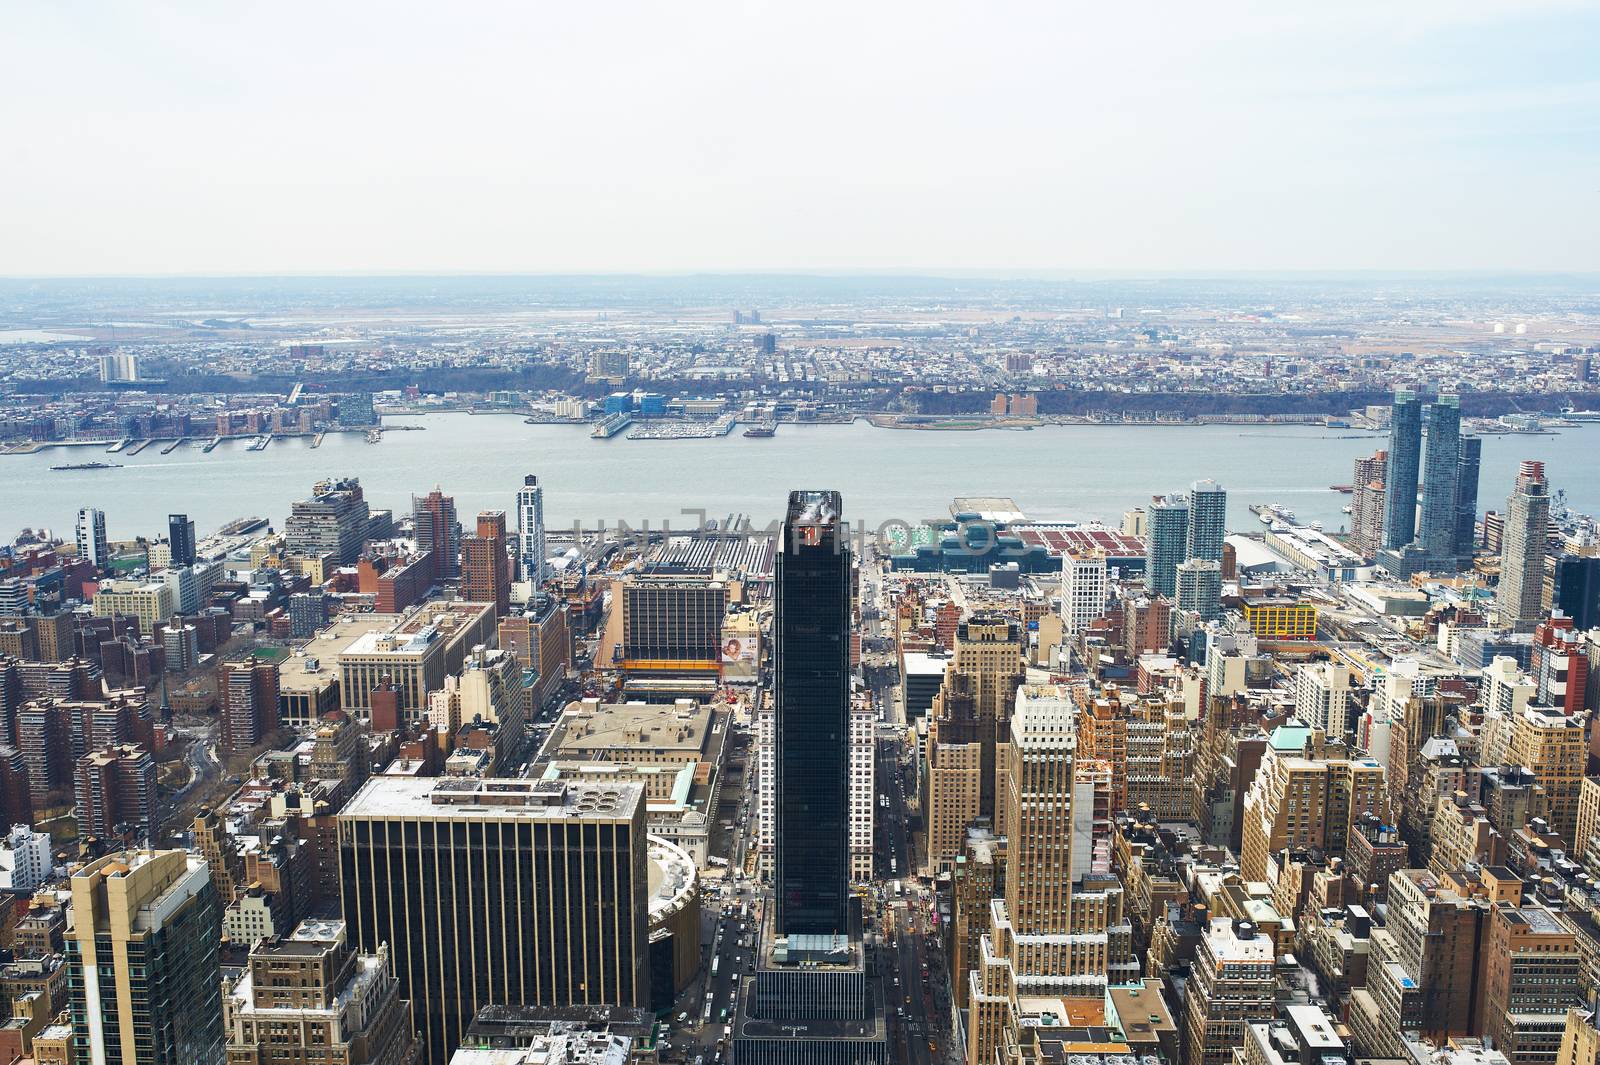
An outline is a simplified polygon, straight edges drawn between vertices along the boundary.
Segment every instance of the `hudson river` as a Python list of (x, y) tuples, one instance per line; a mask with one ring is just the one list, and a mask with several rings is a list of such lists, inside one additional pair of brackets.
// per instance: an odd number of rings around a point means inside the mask
[[(372, 507), (408, 511), (410, 495), (439, 487), (454, 495), (464, 525), (481, 509), (505, 509), (514, 521), (514, 493), (527, 472), (545, 484), (547, 525), (638, 523), (692, 525), (682, 508), (704, 508), (713, 519), (741, 512), (760, 525), (777, 517), (790, 488), (836, 488), (843, 493), (846, 518), (872, 522), (946, 516), (954, 496), (1009, 496), (1033, 518), (1118, 521), (1123, 510), (1203, 477), (1215, 478), (1229, 491), (1230, 529), (1259, 529), (1248, 504), (1282, 502), (1303, 521), (1320, 520), (1330, 532), (1348, 526), (1347, 497), (1328, 488), (1351, 481), (1353, 459), (1386, 445), (1386, 435), (1298, 426), (1051, 426), (1032, 430), (928, 431), (878, 429), (862, 421), (849, 425), (781, 425), (774, 438), (729, 437), (676, 441), (593, 440), (582, 426), (524, 424), (519, 417), (448, 414), (388, 419), (388, 425), (423, 425), (424, 431), (389, 432), (380, 444), (367, 444), (361, 434), (329, 434), (316, 450), (305, 437), (276, 440), (263, 452), (246, 451), (246, 441), (226, 442), (207, 455), (191, 443), (163, 457), (158, 443), (135, 456), (106, 456), (100, 447), (50, 448), (31, 455), (0, 456), (0, 535), (7, 540), (25, 525), (43, 525), (70, 539), (76, 510), (87, 504), (105, 509), (112, 539), (164, 535), (168, 512), (187, 512), (205, 535), (230, 519), (254, 514), (281, 528), (292, 501), (307, 496), (314, 481), (329, 476), (359, 476)], [(1565, 489), (1570, 507), (1600, 513), (1600, 423), (1548, 434), (1485, 437), (1479, 509), (1502, 509), (1521, 458), (1544, 459), (1553, 489)], [(119, 470), (52, 472), (51, 465), (98, 460), (123, 464)]]

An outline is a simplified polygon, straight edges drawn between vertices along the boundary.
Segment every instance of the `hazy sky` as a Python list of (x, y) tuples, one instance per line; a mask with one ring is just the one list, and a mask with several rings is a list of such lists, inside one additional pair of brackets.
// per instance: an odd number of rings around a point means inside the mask
[(1443, 269), (1600, 270), (1600, 5), (1532, 0), (1291, 3), (745, 3), (110, 3), (8, 4), (0, 36), (0, 274), (697, 270), (913, 268), (1038, 270)]

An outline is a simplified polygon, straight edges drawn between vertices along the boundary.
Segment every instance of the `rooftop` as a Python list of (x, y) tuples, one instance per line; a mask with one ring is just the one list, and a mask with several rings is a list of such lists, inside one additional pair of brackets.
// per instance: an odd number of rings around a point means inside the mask
[(645, 801), (640, 785), (581, 786), (567, 783), (504, 778), (378, 777), (370, 779), (339, 814), (343, 818), (442, 820), (500, 819), (545, 821), (563, 819), (629, 821)]

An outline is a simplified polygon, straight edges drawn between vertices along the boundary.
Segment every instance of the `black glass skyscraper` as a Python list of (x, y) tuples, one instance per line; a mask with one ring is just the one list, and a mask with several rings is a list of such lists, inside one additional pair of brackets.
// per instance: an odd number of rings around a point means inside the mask
[(1417, 496), (1420, 469), (1422, 420), (1420, 400), (1409, 390), (1397, 390), (1393, 401), (1386, 485), (1385, 516), (1383, 527), (1383, 548), (1398, 549), (1412, 542), (1415, 536)]
[(1563, 614), (1572, 619), (1574, 628), (1581, 633), (1600, 625), (1600, 557), (1590, 556), (1566, 555), (1556, 560), (1555, 570), (1554, 604)]
[(1456, 481), (1456, 521), (1455, 552), (1458, 558), (1470, 563), (1475, 549), (1482, 439), (1476, 436), (1463, 436), (1460, 440), (1460, 457)]
[(1460, 471), (1461, 449), (1459, 397), (1442, 393), (1423, 411), (1426, 436), (1421, 511), (1417, 539), (1431, 565), (1453, 567), (1457, 553), (1458, 501), (1457, 485)]
[(847, 528), (841, 518), (841, 496), (833, 491), (797, 491), (790, 494), (775, 569), (775, 739), (775, 933), (779, 935), (848, 935), (848, 838), (849, 616), (851, 565)]
[(170, 514), (168, 539), (171, 551), (171, 566), (176, 567), (193, 565), (196, 560), (196, 538), (194, 522), (185, 514)]

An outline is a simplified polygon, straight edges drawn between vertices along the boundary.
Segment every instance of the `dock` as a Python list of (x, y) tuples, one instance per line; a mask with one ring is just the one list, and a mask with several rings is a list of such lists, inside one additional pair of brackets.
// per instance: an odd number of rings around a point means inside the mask
[(590, 434), (593, 439), (609, 439), (615, 437), (629, 427), (633, 421), (631, 413), (623, 412), (616, 412), (604, 418), (593, 427)]
[(211, 438), (202, 448), (202, 452), (207, 454), (214, 450), (221, 442), (222, 437), (219, 435)]
[(178, 437), (160, 450), (160, 455), (168, 455), (187, 442), (188, 437)]
[(318, 432), (314, 434), (311, 442), (310, 447), (314, 449), (320, 447), (323, 441), (325, 434), (324, 432)]
[(130, 456), (137, 455), (151, 444), (155, 442), (153, 438), (147, 438), (136, 443), (124, 453)]
[(131, 443), (133, 442), (133, 438), (123, 438), (106, 449), (106, 454), (115, 454), (119, 453)]

